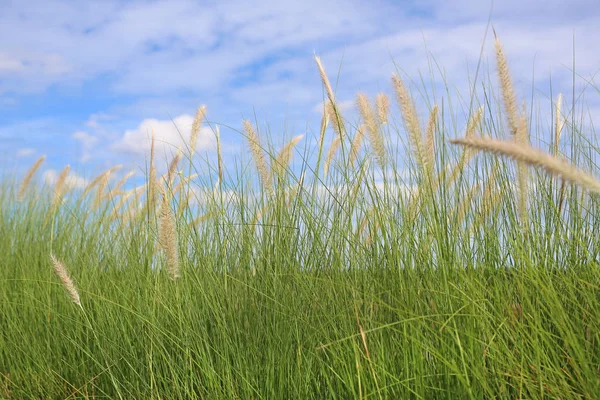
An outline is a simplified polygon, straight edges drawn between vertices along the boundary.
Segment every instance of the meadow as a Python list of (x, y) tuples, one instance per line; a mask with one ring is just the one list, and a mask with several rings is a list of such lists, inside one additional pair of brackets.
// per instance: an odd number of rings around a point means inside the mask
[[(398, 73), (389, 80), (393, 95), (356, 96), (357, 121), (345, 117), (320, 58), (315, 59), (323, 83), (324, 103), (321, 125), (281, 147), (254, 121), (244, 120), (240, 132), (252, 159), (227, 169), (223, 160), (218, 126), (207, 119), (209, 109), (199, 106), (193, 127), (180, 129), (190, 145), (174, 152), (167, 172), (159, 172), (154, 150), (146, 162), (144, 185), (132, 187), (129, 174), (117, 179), (117, 167), (101, 173), (82, 190), (69, 187), (67, 166), (53, 185), (43, 185), (38, 177), (45, 161), (42, 156), (25, 175), (5, 177), (0, 192), (0, 399), (165, 399), (216, 398), (238, 399), (413, 398), (417, 399), (506, 398), (595, 398), (600, 392), (600, 190), (597, 137), (585, 121), (586, 107), (564, 102), (562, 95), (552, 96), (543, 107), (549, 119), (534, 105), (520, 106), (501, 43), (496, 39), (496, 67), (461, 104), (452, 104), (447, 93), (425, 94)], [(193, 151), (201, 125), (212, 127), (217, 138), (217, 161), (212, 162)], [(311, 134), (317, 147), (307, 147)]]

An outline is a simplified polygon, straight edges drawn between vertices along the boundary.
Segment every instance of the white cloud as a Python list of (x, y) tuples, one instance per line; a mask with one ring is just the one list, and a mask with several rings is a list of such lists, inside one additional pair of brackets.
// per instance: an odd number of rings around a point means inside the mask
[[(194, 120), (193, 116), (184, 114), (173, 119), (173, 121), (168, 120), (148, 119), (143, 120), (135, 129), (126, 131), (120, 140), (112, 146), (112, 150), (141, 155), (148, 156), (150, 152), (152, 132), (154, 132), (155, 138), (155, 151), (158, 156), (174, 154), (177, 148), (186, 151), (190, 139), (191, 129)], [(215, 136), (210, 128), (203, 126), (199, 132), (197, 140), (196, 151), (213, 148), (216, 141)]]
[[(69, 188), (84, 188), (89, 183), (86, 179), (70, 171), (65, 181), (65, 185)], [(52, 186), (56, 184), (60, 172), (53, 169), (48, 169), (43, 174), (43, 179), (46, 185)]]
[(28, 157), (34, 154), (35, 154), (36, 150), (32, 148), (22, 148), (18, 150), (17, 151), (16, 155), (18, 158), (27, 157)]

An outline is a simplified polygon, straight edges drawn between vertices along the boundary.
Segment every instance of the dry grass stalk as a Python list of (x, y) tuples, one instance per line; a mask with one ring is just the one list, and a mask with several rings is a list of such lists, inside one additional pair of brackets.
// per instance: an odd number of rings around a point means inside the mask
[(201, 123), (205, 116), (206, 111), (206, 107), (202, 104), (197, 110), (192, 126), (190, 138), (190, 151), (192, 155), (196, 149), (197, 140), (200, 129)]
[(376, 97), (376, 101), (377, 115), (380, 124), (386, 124), (388, 121), (390, 105), (390, 101), (388, 96), (384, 93), (378, 93)]
[(361, 124), (363, 125), (359, 126), (353, 139), (351, 145), (349, 160), (349, 165), (354, 167), (354, 163), (358, 157), (359, 150), (361, 145), (364, 138), (364, 132), (366, 128), (365, 124)]
[(70, 277), (67, 270), (66, 266), (60, 261), (51, 253), (50, 256), (53, 268), (56, 274), (61, 281), (63, 286), (66, 290), (74, 303), (79, 306), (82, 307), (79, 294), (74, 283)]
[(24, 178), (18, 191), (17, 198), (18, 202), (22, 201), (33, 176), (39, 168), (44, 161), (47, 156), (43, 155), (36, 161), (28, 171)]
[(119, 202), (115, 206), (111, 214), (110, 220), (114, 220), (119, 218), (119, 212), (123, 206), (131, 197), (131, 196), (135, 195), (135, 204), (139, 198), (141, 191), (145, 188), (145, 184), (130, 190), (120, 197)]
[(495, 37), (495, 43), (497, 66), (503, 99), (510, 131), (514, 135), (518, 135), (520, 120), (516, 98), (506, 58), (501, 44), (494, 31)]
[(169, 198), (166, 191), (163, 186), (162, 191), (162, 200), (160, 208), (159, 242), (159, 246), (165, 251), (166, 257), (167, 269), (171, 279), (175, 280), (181, 276), (179, 268), (178, 251), (176, 225), (174, 217), (171, 208)]
[(243, 121), (244, 127), (248, 140), (251, 151), (262, 183), (263, 189), (270, 193), (272, 192), (270, 176), (265, 157), (262, 150), (259, 140), (258, 136), (251, 123), (248, 119)]
[(382, 170), (385, 169), (386, 160), (386, 156), (384, 140), (379, 130), (378, 122), (374, 112), (369, 103), (367, 96), (363, 93), (359, 93), (357, 99), (357, 105), (359, 112), (365, 123), (371, 144), (375, 152), (376, 159)]
[(435, 158), (435, 131), (437, 120), (438, 106), (434, 105), (430, 113), (429, 119), (425, 135), (425, 168), (428, 178), (432, 181), (434, 172)]
[(552, 175), (559, 176), (566, 180), (590, 191), (600, 193), (600, 181), (593, 176), (577, 168), (571, 164), (538, 150), (510, 141), (500, 141), (489, 138), (463, 138), (449, 141), (454, 144), (458, 144), (500, 155), (503, 155), (518, 161), (522, 161), (527, 164), (539, 167)]
[(284, 171), (289, 165), (292, 156), (292, 152), (294, 148), (299, 142), (299, 141), (303, 139), (304, 135), (298, 135), (290, 140), (284, 147), (280, 152), (275, 161), (275, 167), (274, 169), (277, 175), (282, 176)]
[(400, 107), (403, 119), (410, 141), (413, 153), (419, 166), (423, 166), (423, 146), (420, 125), (414, 103), (400, 76), (393, 74), (392, 81), (398, 103)]

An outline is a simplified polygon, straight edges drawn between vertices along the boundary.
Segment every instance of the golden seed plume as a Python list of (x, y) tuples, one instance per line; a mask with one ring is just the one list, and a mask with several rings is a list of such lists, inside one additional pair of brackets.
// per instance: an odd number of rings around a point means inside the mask
[(265, 157), (262, 150), (257, 133), (249, 120), (244, 120), (243, 122), (249, 145), (251, 151), (262, 183), (263, 189), (270, 193), (272, 189), (271, 184), (270, 176)]
[(414, 155), (419, 166), (423, 166), (423, 146), (420, 125), (414, 103), (402, 80), (399, 75), (393, 73), (392, 81), (398, 104), (399, 104), (405, 127), (408, 133)]
[(201, 123), (205, 116), (206, 111), (206, 107), (202, 104), (197, 110), (192, 126), (190, 138), (190, 151), (193, 155), (196, 149), (197, 140), (200, 129)]
[(44, 161), (47, 156), (43, 155), (36, 161), (28, 171), (24, 178), (18, 191), (17, 198), (18, 201), (22, 201), (26, 192), (30, 182), (33, 176), (39, 168)]
[(519, 128), (520, 121), (518, 108), (516, 98), (505, 55), (501, 44), (497, 36), (495, 34), (495, 43), (497, 66), (501, 89), (508, 122), (510, 131), (513, 135), (517, 135)]
[(181, 149), (177, 149), (177, 151), (170, 164), (168, 169), (167, 176), (167, 186), (170, 190), (171, 189), (174, 181), (177, 169), (177, 167), (182, 157)]
[(358, 157), (359, 150), (363, 140), (364, 136), (364, 132), (366, 128), (365, 124), (361, 124), (358, 128), (354, 137), (352, 141), (351, 146), (349, 161), (349, 165), (354, 166), (354, 163)]
[(381, 124), (387, 124), (388, 120), (390, 105), (390, 101), (388, 96), (384, 93), (378, 93), (376, 97), (376, 101), (377, 115), (378, 119)]
[(56, 205), (60, 202), (63, 195), (66, 189), (66, 180), (68, 176), (70, 169), (70, 165), (67, 165), (61, 172), (58, 177), (55, 185), (54, 196), (54, 204)]
[(345, 133), (343, 123), (342, 117), (339, 111), (339, 109), (330, 103), (326, 103), (325, 109), (331, 121), (333, 129), (337, 136), (343, 137)]
[(60, 279), (63, 286), (75, 304), (81, 307), (80, 297), (75, 285), (68, 273), (66, 266), (60, 261), (51, 253), (50, 256), (52, 265), (54, 270), (56, 274)]
[(430, 113), (429, 119), (425, 136), (425, 169), (430, 179), (434, 178), (433, 177), (434, 168), (435, 162), (435, 131), (437, 120), (438, 106), (434, 105)]
[(600, 193), (600, 181), (593, 176), (577, 168), (571, 164), (538, 150), (510, 141), (500, 141), (489, 138), (473, 138), (452, 139), (450, 143), (458, 144), (500, 155), (503, 155), (518, 161), (522, 161), (527, 164), (539, 167), (553, 175), (559, 176), (566, 180), (590, 191)]
[(111, 168), (102, 174), (98, 182), (98, 186), (96, 190), (96, 195), (95, 200), (93, 205), (94, 209), (99, 207), (103, 199), (104, 191), (113, 172), (117, 171), (118, 169), (122, 168), (122, 165), (118, 165)]
[(169, 199), (166, 190), (162, 186), (162, 200), (160, 208), (159, 242), (159, 246), (165, 251), (166, 257), (167, 268), (170, 278), (174, 280), (180, 277), (177, 238), (176, 225)]
[(322, 115), (319, 134), (319, 156), (320, 154), (321, 156), (324, 143), (325, 135), (329, 121), (329, 115), (327, 111), (327, 107), (325, 107)]
[(330, 102), (334, 107), (335, 105), (335, 96), (332, 88), (323, 66), (319, 57), (315, 55), (315, 61), (319, 70), (320, 76), (324, 87), (325, 87), (328, 98)]
[(135, 173), (135, 171), (130, 171), (120, 179), (112, 190), (114, 192), (118, 192), (122, 187)]
[(304, 135), (298, 135), (291, 139), (284, 147), (280, 152), (276, 159), (275, 163), (275, 167), (274, 169), (276, 173), (280, 176), (282, 176), (286, 168), (288, 167), (293, 153), (292, 152), (295, 146), (303, 139)]
[(378, 163), (382, 170), (385, 169), (386, 159), (385, 144), (382, 135), (381, 135), (375, 114), (369, 103), (367, 96), (360, 92), (357, 97), (357, 105), (359, 112), (365, 123), (371, 144), (375, 152), (375, 156)]

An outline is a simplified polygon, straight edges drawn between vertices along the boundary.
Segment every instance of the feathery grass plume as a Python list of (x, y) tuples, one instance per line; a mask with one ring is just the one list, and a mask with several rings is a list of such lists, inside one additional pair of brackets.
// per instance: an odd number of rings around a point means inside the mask
[(205, 116), (206, 109), (205, 105), (201, 105), (197, 110), (192, 126), (190, 138), (190, 149), (191, 155), (195, 153), (198, 135), (200, 130), (200, 126)]
[(338, 110), (335, 106), (328, 102), (325, 106), (326, 112), (328, 116), (331, 121), (333, 129), (337, 136), (340, 136), (342, 139), (345, 135), (342, 117)]
[(429, 178), (431, 183), (433, 177), (434, 168), (435, 162), (435, 131), (437, 120), (438, 106), (434, 105), (430, 113), (429, 119), (425, 135), (425, 160), (425, 169)]
[(423, 146), (420, 125), (414, 103), (400, 76), (396, 74), (392, 74), (392, 81), (397, 100), (400, 107), (402, 116), (410, 141), (413, 152), (419, 167), (422, 167), (424, 158), (423, 153)]
[(70, 165), (67, 165), (61, 172), (58, 177), (55, 185), (54, 196), (54, 200), (53, 205), (57, 205), (61, 200), (64, 193), (66, 189), (66, 180), (68, 176), (70, 169)]
[(354, 167), (354, 163), (358, 157), (359, 150), (363, 140), (364, 136), (364, 132), (366, 128), (365, 124), (361, 124), (357, 129), (351, 144), (350, 154), (349, 159), (349, 165)]
[(221, 147), (220, 132), (219, 126), (216, 126), (215, 129), (216, 138), (217, 146), (217, 154), (218, 172), (219, 184), (221, 185), (223, 181), (223, 160)]
[(39, 168), (46, 158), (45, 154), (39, 158), (37, 160), (28, 171), (24, 178), (18, 191), (17, 198), (18, 202), (22, 201), (32, 178), (35, 173)]
[(335, 154), (340, 145), (341, 141), (340, 136), (336, 135), (333, 140), (325, 159), (324, 168), (324, 174), (325, 178), (327, 176), (331, 161), (332, 161)]
[(282, 176), (285, 170), (289, 165), (292, 156), (292, 152), (294, 148), (304, 136), (303, 134), (296, 136), (289, 141), (283, 148), (278, 155), (275, 161), (274, 171), (277, 175)]
[(388, 120), (390, 105), (390, 101), (388, 96), (384, 93), (381, 92), (377, 94), (376, 99), (377, 118), (378, 118), (380, 124), (387, 124)]
[(102, 202), (105, 188), (108, 184), (111, 174), (122, 167), (122, 165), (118, 165), (111, 168), (102, 174), (101, 178), (98, 182), (98, 186), (96, 190), (96, 195), (95, 200), (93, 206), (94, 210), (98, 208)]
[(122, 187), (135, 173), (135, 171), (130, 171), (119, 180), (112, 190), (115, 193), (119, 191)]
[(130, 190), (121, 196), (118, 203), (117, 202), (111, 214), (110, 220), (114, 220), (119, 218), (119, 211), (128, 200), (134, 195), (136, 199), (138, 198), (140, 191), (145, 188), (146, 184), (139, 186)]
[(522, 161), (527, 164), (541, 168), (551, 175), (559, 176), (566, 180), (592, 192), (600, 193), (600, 181), (593, 176), (577, 168), (571, 164), (538, 150), (510, 141), (501, 141), (489, 138), (475, 138), (450, 139), (450, 143), (457, 144), (470, 147), (474, 149), (481, 150), (508, 157), (518, 161)]
[(182, 151), (178, 148), (176, 153), (171, 162), (168, 169), (166, 177), (167, 185), (168, 188), (171, 189), (174, 181), (177, 169), (177, 167), (181, 159), (182, 155)]
[(362, 118), (366, 126), (371, 145), (375, 151), (375, 157), (381, 169), (385, 169), (386, 160), (386, 156), (384, 140), (379, 130), (378, 122), (374, 112), (369, 103), (367, 96), (363, 93), (359, 93), (357, 97), (357, 107)]
[(82, 307), (79, 294), (74, 283), (70, 277), (67, 270), (66, 266), (60, 261), (51, 253), (50, 256), (51, 261), (54, 271), (61, 281), (63, 286), (66, 290), (74, 303), (79, 306)]
[(327, 109), (327, 107), (324, 107), (324, 108), (321, 120), (319, 134), (319, 156), (320, 154), (321, 156), (325, 138), (325, 134), (329, 123), (329, 115)]
[(496, 55), (498, 74), (505, 108), (510, 131), (513, 135), (517, 135), (519, 128), (520, 121), (518, 108), (515, 94), (505, 55), (501, 44), (494, 30)]
[(561, 114), (562, 103), (563, 97), (562, 93), (559, 93), (556, 103), (555, 114), (555, 130), (554, 151), (554, 155), (557, 156), (558, 154), (560, 140), (564, 124), (564, 121)]
[(342, 117), (338, 106), (336, 102), (334, 93), (324, 68), (319, 57), (315, 55), (315, 61), (319, 70), (320, 76), (324, 87), (325, 87), (329, 102), (326, 102), (326, 108), (331, 119), (335, 132), (342, 138), (344, 134), (343, 128)]
[(159, 246), (165, 251), (166, 257), (167, 269), (171, 279), (175, 280), (180, 277), (177, 238), (176, 225), (166, 188), (162, 187), (162, 199), (160, 208), (159, 241)]
[(332, 88), (323, 66), (319, 57), (315, 55), (315, 57), (314, 58), (318, 68), (322, 82), (326, 90), (327, 95), (330, 102), (335, 109), (335, 96)]
[(262, 184), (263, 188), (270, 194), (272, 190), (270, 176), (265, 157), (262, 150), (259, 140), (258, 136), (252, 125), (252, 123), (248, 120), (244, 120), (243, 123), (249, 144)]

